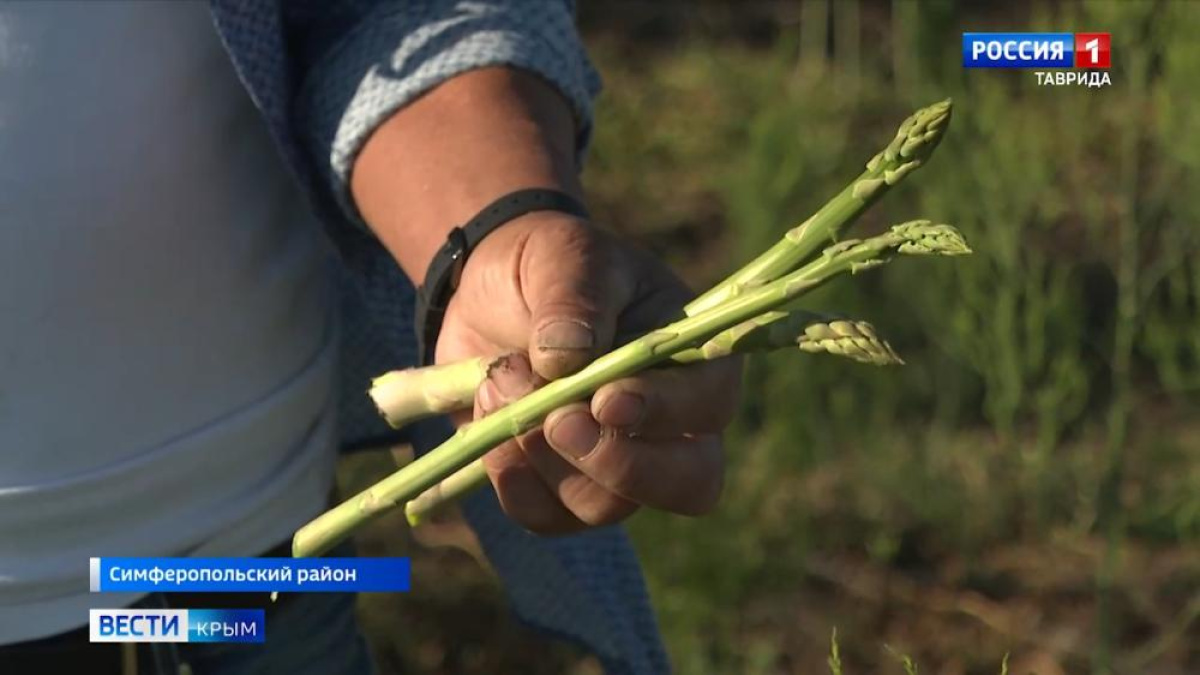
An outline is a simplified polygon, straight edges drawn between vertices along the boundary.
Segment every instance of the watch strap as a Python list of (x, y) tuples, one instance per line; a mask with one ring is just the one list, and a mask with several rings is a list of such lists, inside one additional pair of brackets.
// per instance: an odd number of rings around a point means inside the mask
[(446, 241), (431, 260), (423, 284), (417, 289), (416, 308), (416, 328), (420, 366), (434, 363), (434, 351), (447, 306), (458, 285), (463, 267), (469, 254), (488, 234), (507, 222), (530, 212), (552, 210), (584, 218), (588, 217), (587, 210), (578, 200), (559, 190), (539, 188), (531, 188), (509, 193), (486, 206), (468, 222), (451, 230)]

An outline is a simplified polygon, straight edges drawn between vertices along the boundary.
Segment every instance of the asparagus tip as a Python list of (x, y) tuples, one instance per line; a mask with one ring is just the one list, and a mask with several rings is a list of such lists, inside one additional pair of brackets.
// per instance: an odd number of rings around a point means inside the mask
[[(922, 162), (928, 159), (943, 137), (952, 114), (952, 100), (948, 98), (918, 110), (911, 115), (901, 124), (894, 139), (883, 152), (883, 160), (892, 164), (895, 170), (895, 165), (913, 161)], [(877, 165), (878, 161), (872, 160)]]
[(971, 254), (972, 251), (962, 235), (955, 227), (945, 224), (935, 224), (927, 220), (916, 220), (893, 226), (891, 232), (903, 239), (897, 248), (900, 253), (914, 255), (932, 255), (955, 256)]
[(815, 322), (805, 327), (804, 332), (797, 338), (796, 343), (800, 350), (812, 353), (827, 353), (845, 357), (861, 363), (881, 366), (904, 364), (901, 359), (887, 342), (879, 338), (873, 326), (865, 321), (856, 321), (844, 319), (836, 319), (825, 322)]

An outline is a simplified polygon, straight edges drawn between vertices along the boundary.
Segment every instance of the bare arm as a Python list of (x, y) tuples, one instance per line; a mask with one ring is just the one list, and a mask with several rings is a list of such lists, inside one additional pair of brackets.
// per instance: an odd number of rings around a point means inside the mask
[(392, 116), (369, 138), (355, 165), (350, 186), (360, 213), (415, 283), (419, 284), (433, 255), (451, 228), (466, 221), (489, 202), (513, 190), (534, 187), (557, 188), (582, 199), (575, 158), (575, 126), (569, 105), (556, 90), (536, 76), (514, 69), (495, 67), (473, 71), (455, 77)]

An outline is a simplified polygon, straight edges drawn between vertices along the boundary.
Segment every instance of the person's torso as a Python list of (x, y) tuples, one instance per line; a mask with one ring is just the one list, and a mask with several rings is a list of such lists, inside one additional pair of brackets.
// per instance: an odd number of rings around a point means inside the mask
[[(281, 534), (309, 515), (326, 484), (332, 444), (331, 395), (334, 343), (328, 254), (319, 231), (282, 166), (211, 25), (206, 3), (53, 3), (0, 3), (0, 643), (26, 631), (6, 624), (6, 608), (51, 604), (86, 587), (87, 557), (98, 555), (164, 555), (203, 551), (255, 554), (255, 537)], [(279, 523), (260, 522), (271, 510)]]

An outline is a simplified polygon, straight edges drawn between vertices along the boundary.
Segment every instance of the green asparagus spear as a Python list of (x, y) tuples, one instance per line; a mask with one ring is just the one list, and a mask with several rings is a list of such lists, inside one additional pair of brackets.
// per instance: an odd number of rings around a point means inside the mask
[(867, 163), (865, 171), (805, 222), (789, 231), (781, 240), (754, 260), (714, 287), (691, 302), (685, 309), (688, 316), (708, 309), (753, 287), (773, 280), (797, 267), (821, 246), (836, 240), (839, 233), (892, 187), (928, 160), (946, 131), (951, 116), (952, 102), (947, 99), (915, 112), (901, 124), (893, 140)]
[[(886, 341), (879, 339), (870, 323), (844, 319), (801, 310), (787, 312), (776, 311), (763, 314), (719, 334), (700, 347), (681, 351), (670, 358), (669, 363), (682, 365), (730, 355), (795, 347), (810, 353), (823, 352), (847, 357), (860, 362), (875, 365), (904, 364), (900, 358)], [(483, 459), (479, 458), (422, 493), (405, 505), (405, 514), (410, 525), (417, 526), (438, 508), (486, 485), (488, 481)]]
[[(669, 364), (682, 365), (727, 355), (779, 349), (794, 346), (811, 353), (822, 352), (845, 356), (860, 362), (883, 366), (903, 363), (886, 342), (879, 340), (870, 324), (802, 310), (768, 312), (722, 332), (700, 347), (683, 351), (671, 357)], [(487, 377), (491, 369), (501, 364), (507, 355), (491, 360), (478, 357), (454, 363), (393, 371), (376, 378), (368, 393), (383, 417), (394, 428), (401, 428), (414, 421), (436, 415), (471, 408), (476, 389)]]
[(864, 240), (848, 240), (827, 248), (820, 257), (796, 271), (731, 298), (715, 306), (651, 332), (634, 341), (603, 356), (575, 374), (550, 383), (486, 417), (459, 429), (451, 438), (434, 450), (300, 528), (293, 539), (293, 554), (297, 557), (320, 555), (351, 534), (353, 530), (399, 504), (407, 502), (475, 460), (507, 438), (513, 437), (536, 426), (547, 414), (565, 404), (586, 398), (602, 385), (667, 360), (677, 352), (700, 345), (726, 329), (780, 307), (840, 274), (881, 264), (894, 253), (925, 255), (958, 255), (970, 252), (965, 242), (955, 228), (920, 220), (894, 226), (889, 232)]

